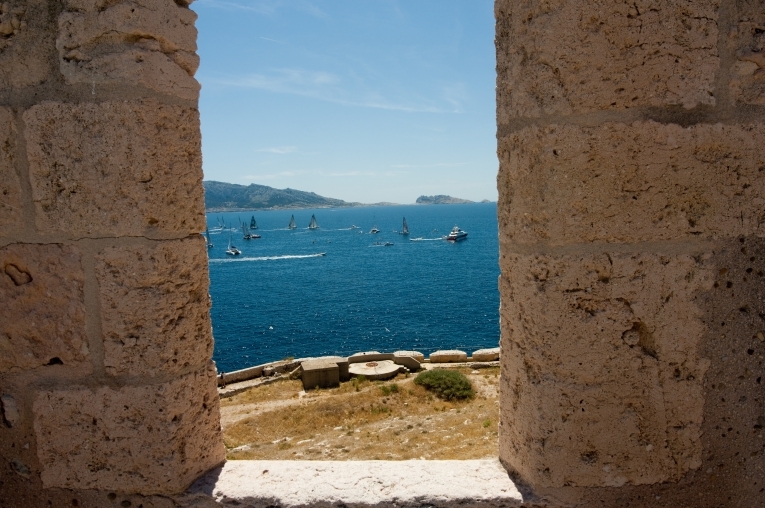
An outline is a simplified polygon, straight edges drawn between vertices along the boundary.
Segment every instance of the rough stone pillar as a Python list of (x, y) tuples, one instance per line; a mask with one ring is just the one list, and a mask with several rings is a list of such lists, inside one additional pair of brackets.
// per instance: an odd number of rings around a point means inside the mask
[[(132, 496), (167, 495), (183, 491), (197, 476), (224, 461), (212, 351), (206, 247), (199, 233), (204, 227), (198, 96), (195, 15), (182, 0), (0, 0), (0, 506), (130, 506)], [(157, 506), (163, 498), (142, 497), (132, 505)]]
[(499, 225), (501, 244), (501, 302), (502, 358), (500, 459), (539, 495), (589, 506), (765, 506), (765, 388), (762, 383), (765, 337), (765, 4), (760, 0), (657, 0), (636, 2), (568, 0), (496, 0)]

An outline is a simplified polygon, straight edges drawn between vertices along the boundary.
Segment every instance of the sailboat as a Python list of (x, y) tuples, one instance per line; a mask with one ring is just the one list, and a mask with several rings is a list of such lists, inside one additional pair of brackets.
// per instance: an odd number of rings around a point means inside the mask
[(261, 238), (261, 236), (256, 234), (251, 233), (250, 229), (249, 229), (245, 223), (242, 223), (243, 239), (247, 240), (252, 239), (256, 239)]
[(399, 234), (408, 236), (409, 235), (409, 231), (407, 223), (405, 218), (404, 216), (403, 221), (402, 231), (399, 232)]
[(312, 214), (311, 220), (309, 224), (308, 229), (318, 229), (319, 227), (315, 218), (315, 215)]
[(252, 215), (249, 228), (252, 230), (258, 229), (257, 223), (254, 217)]
[(295, 218), (294, 220), (294, 215), (292, 215), (291, 218), (290, 222), (288, 226), (288, 229), (295, 229), (296, 227)]
[(236, 255), (241, 255), (241, 252), (236, 246), (232, 244), (231, 237), (231, 235), (229, 235), (229, 240), (228, 247), (225, 254), (237, 256)]
[(206, 237), (206, 244), (207, 248), (212, 248), (213, 246), (210, 239), (209, 227), (207, 228), (206, 229), (205, 235)]

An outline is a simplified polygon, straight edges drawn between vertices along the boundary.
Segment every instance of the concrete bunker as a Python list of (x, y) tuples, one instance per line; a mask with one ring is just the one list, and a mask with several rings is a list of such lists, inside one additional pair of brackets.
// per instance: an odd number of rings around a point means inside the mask
[[(765, 10), (759, 0), (622, 2), (496, 0), (496, 19), (502, 350), (500, 459), (522, 486), (525, 500), (536, 505), (751, 506), (763, 504), (765, 457), (762, 375), (765, 350), (764, 138), (765, 88)], [(192, 503), (181, 493), (191, 482), (223, 461), (210, 327), (202, 200), (195, 15), (182, 0), (9, 0), (0, 4), (0, 402), (0, 499), (12, 505), (172, 506)]]

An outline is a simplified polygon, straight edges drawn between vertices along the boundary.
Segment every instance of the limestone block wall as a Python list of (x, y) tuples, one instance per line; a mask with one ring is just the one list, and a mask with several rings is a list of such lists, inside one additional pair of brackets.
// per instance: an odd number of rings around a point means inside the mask
[[(198, 232), (204, 229), (204, 219), (198, 96), (195, 15), (182, 0), (4, 0), (0, 2), (0, 506), (107, 506), (132, 494), (165, 495), (181, 492), (199, 475), (224, 461), (212, 349), (206, 247)], [(161, 498), (143, 500), (145, 506), (159, 506)]]
[(765, 4), (760, 0), (646, 1), (496, 0), (496, 17), (499, 222), (500, 232), (502, 361), (500, 459), (539, 495), (588, 506), (765, 506), (765, 399), (762, 382), (765, 347)]

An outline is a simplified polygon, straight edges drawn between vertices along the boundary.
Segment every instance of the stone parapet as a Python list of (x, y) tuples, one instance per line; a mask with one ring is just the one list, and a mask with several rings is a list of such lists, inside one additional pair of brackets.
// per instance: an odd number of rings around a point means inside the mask
[(167, 496), (183, 491), (197, 476), (224, 461), (215, 371), (208, 368), (212, 350), (206, 250), (199, 234), (205, 225), (199, 125), (195, 14), (184, 0), (0, 0), (0, 507), (137, 505), (168, 508), (178, 505)]
[(761, 387), (763, 343), (765, 184), (765, 125), (762, 121), (765, 17), (762, 2), (725, 0), (636, 2), (524, 1), (496, 0), (497, 92), (501, 324), (500, 459), (546, 502), (580, 506), (753, 506), (763, 504), (761, 478), (765, 463), (761, 442), (763, 399), (752, 395)]

